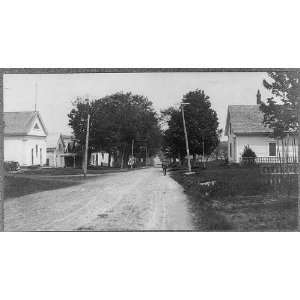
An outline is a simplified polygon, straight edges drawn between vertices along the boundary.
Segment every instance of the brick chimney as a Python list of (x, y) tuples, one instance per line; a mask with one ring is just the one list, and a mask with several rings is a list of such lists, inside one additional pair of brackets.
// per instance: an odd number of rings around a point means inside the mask
[(259, 89), (257, 92), (256, 98), (257, 96), (257, 105), (260, 105), (262, 103), (261, 98), (261, 94)]

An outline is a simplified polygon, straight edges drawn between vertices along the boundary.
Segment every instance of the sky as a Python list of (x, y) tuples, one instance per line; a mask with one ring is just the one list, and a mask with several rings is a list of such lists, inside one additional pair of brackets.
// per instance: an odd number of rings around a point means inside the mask
[(87, 74), (8, 74), (4, 75), (4, 111), (23, 111), (34, 110), (35, 104), (37, 98), (37, 107), (48, 130), (49, 134), (58, 133), (70, 134), (72, 130), (68, 125), (68, 114), (72, 108), (72, 101), (79, 97), (87, 96), (91, 99), (99, 98), (119, 91), (137, 93), (145, 96), (151, 101), (157, 111), (179, 103), (183, 95), (192, 90), (201, 89), (210, 97), (212, 108), (216, 110), (221, 128), (225, 128), (227, 109), (228, 105), (237, 104), (245, 105), (256, 104), (256, 92), (260, 89), (263, 101), (270, 96), (269, 92), (263, 87), (262, 80), (269, 77), (263, 72), (175, 72), (173, 73), (109, 73)]

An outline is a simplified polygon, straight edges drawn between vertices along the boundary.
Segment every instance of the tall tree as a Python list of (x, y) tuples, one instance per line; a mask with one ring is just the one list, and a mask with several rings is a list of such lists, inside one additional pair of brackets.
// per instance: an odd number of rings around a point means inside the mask
[(116, 93), (91, 102), (79, 100), (75, 101), (74, 106), (69, 115), (69, 123), (73, 130), (76, 137), (84, 144), (84, 135), (85, 117), (88, 111), (91, 115), (89, 151), (106, 151), (112, 154), (122, 167), (125, 165), (131, 152), (132, 141), (134, 141), (134, 154), (144, 151), (141, 146), (147, 146), (148, 154), (152, 155), (159, 149), (160, 143), (160, 136), (161, 134), (157, 115), (153, 108), (152, 102), (145, 97), (140, 95), (134, 95), (130, 93)]
[[(182, 102), (189, 104), (184, 106), (185, 118), (189, 143), (190, 153), (193, 155), (197, 154), (202, 155), (210, 155), (219, 143), (218, 119), (217, 114), (211, 107), (211, 104), (208, 96), (202, 90), (191, 91), (183, 96)], [(162, 112), (162, 115), (166, 120), (168, 128), (164, 131), (163, 150), (169, 157), (178, 157), (182, 160), (186, 154), (184, 137), (183, 122), (180, 108), (172, 107)]]
[(276, 72), (268, 72), (269, 80), (264, 80), (263, 83), (265, 88), (271, 91), (273, 96), (267, 99), (266, 103), (262, 102), (260, 106), (261, 109), (264, 114), (264, 123), (274, 130), (274, 137), (280, 138), (284, 138), (287, 133), (294, 133), (297, 129), (299, 125), (298, 117), (300, 90), (300, 71), (280, 71)]

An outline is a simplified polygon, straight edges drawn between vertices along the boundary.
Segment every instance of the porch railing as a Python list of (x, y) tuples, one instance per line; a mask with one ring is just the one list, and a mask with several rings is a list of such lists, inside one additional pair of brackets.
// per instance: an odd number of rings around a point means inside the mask
[(298, 163), (298, 159), (295, 157), (286, 157), (282, 158), (276, 157), (258, 157), (254, 158), (250, 157), (243, 157), (245, 158), (240, 158), (240, 162), (242, 163), (251, 164), (278, 164), (282, 163), (289, 164), (293, 164)]

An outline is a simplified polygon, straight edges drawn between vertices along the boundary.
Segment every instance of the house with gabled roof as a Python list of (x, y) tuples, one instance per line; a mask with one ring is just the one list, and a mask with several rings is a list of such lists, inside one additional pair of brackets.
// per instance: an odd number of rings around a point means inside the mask
[(258, 90), (256, 105), (229, 105), (227, 115), (225, 134), (228, 138), (228, 160), (231, 162), (240, 162), (245, 146), (249, 146), (256, 154), (258, 162), (278, 162), (279, 157), (285, 155), (292, 159), (297, 160), (298, 149), (296, 136), (292, 136), (284, 140), (284, 145), (282, 148), (282, 143), (272, 137), (273, 130), (263, 124), (264, 116), (260, 109), (261, 99), (261, 95)]
[(77, 142), (73, 135), (68, 135), (53, 133), (48, 136), (47, 141), (47, 154), (46, 165), (50, 167), (74, 167), (80, 162), (76, 151), (77, 147)]
[(46, 138), (48, 134), (46, 127), (38, 111), (23, 111), (19, 112), (4, 112), (4, 161), (17, 161), (21, 166), (46, 165)]

